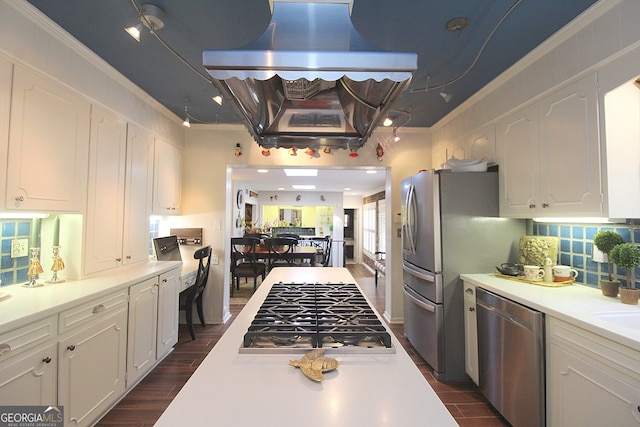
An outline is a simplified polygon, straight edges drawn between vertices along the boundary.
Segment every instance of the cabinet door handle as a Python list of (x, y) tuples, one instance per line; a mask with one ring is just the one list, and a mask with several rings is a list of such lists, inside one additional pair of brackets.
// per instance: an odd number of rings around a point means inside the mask
[(130, 260), (132, 257), (131, 255), (127, 255), (126, 258)]
[(76, 347), (75, 345), (69, 345), (67, 348), (67, 350), (72, 351), (74, 351)]
[(528, 208), (529, 207), (531, 209), (537, 208), (536, 207), (536, 205), (534, 204), (529, 204)]
[(0, 356), (4, 355), (10, 352), (11, 352), (11, 348), (10, 344), (6, 343), (2, 343), (4, 344), (0, 344)]
[(473, 290), (471, 288), (467, 288), (466, 290), (465, 288), (465, 293), (469, 294), (473, 294)]
[(475, 307), (469, 307), (469, 311), (471, 312), (475, 311)]
[(93, 308), (92, 313), (95, 314), (99, 313), (103, 311), (104, 311), (105, 307), (103, 304), (98, 304), (100, 305), (97, 305)]
[(542, 208), (546, 208), (550, 206), (548, 205), (550, 204), (544, 203), (542, 204)]
[(24, 201), (25, 197), (24, 199), (24, 196), (17, 196), (16, 198), (15, 196), (15, 201), (21, 202)]
[(117, 263), (118, 262), (121, 262), (122, 260), (122, 258), (116, 258)]
[(51, 361), (52, 360), (51, 357), (47, 356), (45, 357), (44, 357), (42, 361), (47, 364), (49, 364)]
[(166, 283), (167, 281), (168, 283), (168, 279), (164, 278), (162, 281)]

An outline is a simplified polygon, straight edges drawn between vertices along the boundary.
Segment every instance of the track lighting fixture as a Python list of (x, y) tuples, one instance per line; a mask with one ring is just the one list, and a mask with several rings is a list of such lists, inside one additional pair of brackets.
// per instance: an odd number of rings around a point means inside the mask
[(392, 125), (393, 125), (393, 120), (389, 117), (388, 117), (383, 121), (383, 125), (384, 127), (388, 127)]
[(446, 93), (444, 89), (445, 88), (445, 84), (443, 84), (442, 89), (440, 92), (440, 96), (444, 99), (445, 103), (448, 103), (451, 99), (453, 95), (450, 93)]
[(396, 142), (400, 141), (400, 137), (397, 134), (397, 128), (394, 128), (392, 133), (394, 141), (395, 142)]
[(151, 33), (163, 28), (164, 24), (163, 20), (164, 16), (164, 11), (155, 5), (148, 4), (144, 4), (139, 8), (138, 19), (138, 24), (124, 29), (137, 41), (140, 42), (141, 31), (143, 26), (149, 29)]
[(187, 104), (187, 100), (185, 97), (185, 108), (184, 106), (185, 114), (185, 118), (183, 122), (183, 126), (188, 127), (190, 127), (190, 122), (188, 112)]

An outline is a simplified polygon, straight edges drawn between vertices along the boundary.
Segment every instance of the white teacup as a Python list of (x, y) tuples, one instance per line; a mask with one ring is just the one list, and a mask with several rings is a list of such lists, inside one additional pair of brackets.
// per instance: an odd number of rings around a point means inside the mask
[(556, 282), (561, 282), (566, 281), (577, 278), (578, 274), (577, 270), (573, 269), (569, 266), (561, 265), (557, 265), (553, 267), (553, 276), (554, 276), (553, 280)]
[(524, 276), (526, 280), (533, 281), (538, 281), (542, 280), (545, 275), (545, 274), (544, 270), (540, 267), (538, 266), (526, 265), (524, 267)]

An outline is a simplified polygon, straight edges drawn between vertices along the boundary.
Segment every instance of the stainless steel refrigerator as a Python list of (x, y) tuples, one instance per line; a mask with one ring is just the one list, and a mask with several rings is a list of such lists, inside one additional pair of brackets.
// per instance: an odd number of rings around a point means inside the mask
[(402, 218), (404, 321), (405, 335), (417, 351), (434, 370), (434, 376), (439, 380), (457, 380), (465, 378), (463, 291), (459, 273), (489, 273), (495, 271), (495, 266), (505, 262), (516, 262), (519, 238), (527, 233), (524, 220), (499, 218), (498, 187), (498, 175), (496, 171), (484, 172), (458, 172), (428, 170), (424, 171), (404, 180), (401, 185), (402, 197)]

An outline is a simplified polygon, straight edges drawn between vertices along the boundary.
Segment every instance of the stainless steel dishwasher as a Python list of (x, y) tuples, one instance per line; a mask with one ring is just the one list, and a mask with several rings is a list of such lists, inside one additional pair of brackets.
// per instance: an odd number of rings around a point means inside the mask
[(545, 377), (544, 354), (544, 314), (480, 288), (476, 291), (476, 303), (478, 339), (479, 386), (482, 393), (513, 427), (545, 426)]

